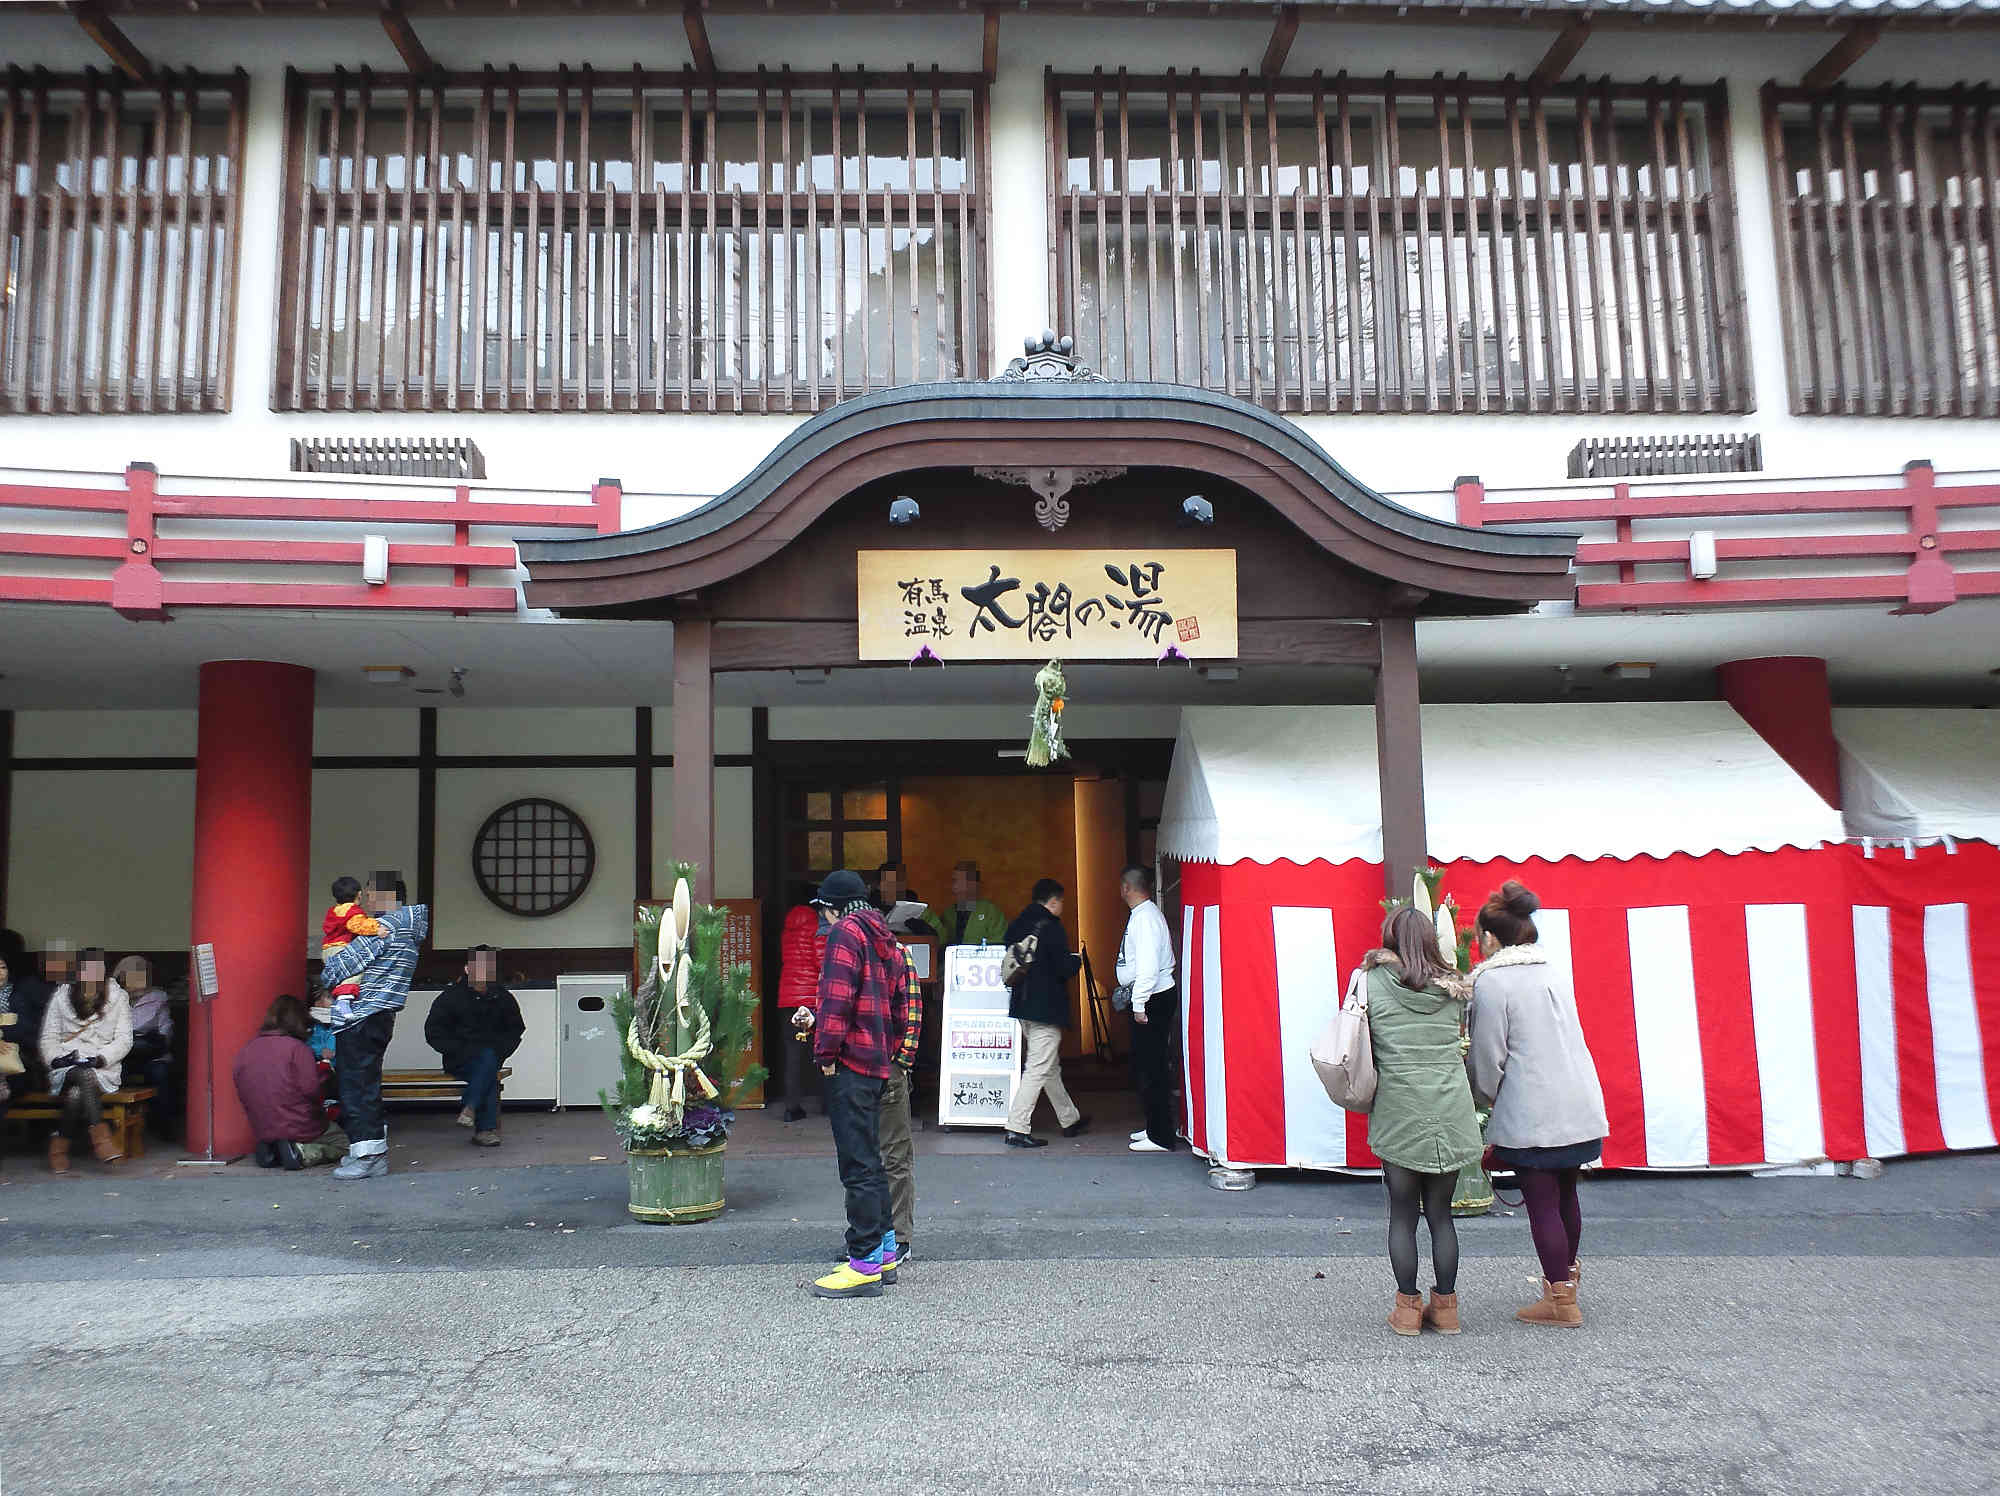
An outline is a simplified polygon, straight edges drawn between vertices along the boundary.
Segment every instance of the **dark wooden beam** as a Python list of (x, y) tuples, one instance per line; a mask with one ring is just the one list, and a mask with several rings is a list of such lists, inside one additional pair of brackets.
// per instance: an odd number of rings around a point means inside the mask
[(427, 74), (439, 71), (437, 65), (417, 35), (401, 0), (382, 0), (381, 21), (385, 31), (396, 48), (406, 67), (413, 73)]
[(1380, 652), (1375, 701), (1384, 873), (1389, 896), (1409, 898), (1414, 873), (1426, 864), (1426, 817), (1423, 775), (1421, 713), (1415, 619), (1396, 616), (1379, 621)]
[[(438, 763), (437, 708), (420, 708), (419, 719), (417, 806), (417, 901), (430, 907), (431, 929), (435, 933), (438, 923), (435, 904), (436, 880), (437, 783)], [(423, 942), (428, 949), (434, 934)]]
[(1282, 5), (1278, 9), (1271, 37), (1260, 65), (1261, 75), (1274, 78), (1281, 74), (1300, 25), (1300, 8), (1296, 5)]
[(653, 709), (649, 707), (635, 708), (634, 820), (635, 840), (634, 875), (634, 903), (644, 903), (652, 898), (654, 822)]
[[(10, 852), (14, 722), (14, 713), (10, 710), (0, 710), (0, 928), (6, 925), (8, 894), (8, 868)], [(33, 973), (13, 973), (13, 979), (18, 981)]]
[(697, 0), (689, 0), (683, 11), (684, 25), (695, 68), (706, 75), (717, 71), (714, 53), (706, 27), (702, 8)]
[(1592, 35), (1593, 23), (1589, 16), (1580, 16), (1569, 23), (1556, 37), (1530, 76), (1530, 87), (1545, 88), (1559, 81)]
[(696, 863), (698, 870), (693, 893), (698, 902), (712, 900), (714, 887), (713, 661), (714, 625), (706, 619), (682, 619), (673, 625), (673, 673), (672, 738), (674, 747), (673, 794), (674, 840), (669, 852), (672, 860)]
[(108, 17), (100, 4), (93, 3), (78, 6), (75, 13), (79, 26), (111, 59), (128, 79), (137, 82), (149, 81), (154, 71), (151, 63), (115, 22)]
[(997, 6), (988, 6), (984, 12), (982, 54), (982, 74), (990, 83), (997, 75), (999, 39), (999, 11)]
[(1864, 21), (1848, 29), (1837, 43), (1802, 76), (1802, 87), (1815, 90), (1829, 88), (1881, 39), (1884, 28), (1879, 21)]

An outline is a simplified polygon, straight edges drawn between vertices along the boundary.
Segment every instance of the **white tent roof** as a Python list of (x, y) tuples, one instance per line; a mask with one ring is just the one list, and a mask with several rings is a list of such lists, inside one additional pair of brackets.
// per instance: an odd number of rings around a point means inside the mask
[(2000, 843), (2000, 714), (1972, 709), (1842, 708), (1834, 712), (1834, 731), (1840, 747), (1842, 796), (1849, 835), (1891, 840), (1949, 837)]
[[(1429, 853), (1438, 860), (1656, 856), (1806, 847), (1843, 839), (1842, 819), (1726, 704), (1717, 702), (1626, 704), (1436, 705), (1422, 708)], [(1159, 851), (1185, 861), (1381, 860), (1381, 840), (1374, 715), (1370, 707), (1202, 708), (1184, 709), (1158, 836)]]

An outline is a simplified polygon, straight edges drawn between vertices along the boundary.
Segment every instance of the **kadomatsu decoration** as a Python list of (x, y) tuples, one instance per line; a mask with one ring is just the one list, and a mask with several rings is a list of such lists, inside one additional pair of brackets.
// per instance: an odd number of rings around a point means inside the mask
[(1069, 756), (1062, 734), (1061, 721), (1066, 703), (1067, 687), (1061, 661), (1053, 659), (1038, 671), (1034, 679), (1037, 697), (1031, 716), (1031, 735), (1025, 758), (1028, 765), (1041, 768)]
[(685, 1223), (713, 1218), (722, 1210), (722, 1157), (738, 1094), (766, 1078), (762, 1067), (741, 1064), (752, 1035), (752, 1014), (757, 1002), (746, 962), (725, 968), (721, 958), (726, 912), (711, 905), (694, 905), (690, 891), (693, 866), (677, 863), (674, 899), (666, 909), (642, 908), (635, 922), (635, 968), (644, 974), (635, 992), (628, 988), (612, 1000), (611, 1011), (621, 1039), (621, 1078), (616, 1094), (599, 1093), (627, 1154), (631, 1213), (640, 1220)]

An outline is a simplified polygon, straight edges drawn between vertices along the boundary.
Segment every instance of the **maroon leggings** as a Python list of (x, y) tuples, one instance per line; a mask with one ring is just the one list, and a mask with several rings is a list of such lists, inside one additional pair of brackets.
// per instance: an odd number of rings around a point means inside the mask
[(1579, 1169), (1548, 1170), (1520, 1167), (1515, 1172), (1529, 1218), (1533, 1239), (1545, 1279), (1552, 1283), (1567, 1282), (1571, 1265), (1578, 1260), (1581, 1234), (1581, 1218), (1577, 1190)]

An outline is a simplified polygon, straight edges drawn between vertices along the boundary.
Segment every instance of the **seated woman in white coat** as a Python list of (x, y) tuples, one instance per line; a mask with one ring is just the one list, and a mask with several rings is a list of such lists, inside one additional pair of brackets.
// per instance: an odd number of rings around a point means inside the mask
[(107, 957), (102, 949), (87, 949), (78, 954), (77, 980), (59, 985), (51, 996), (43, 1020), (40, 1043), (49, 1074), (49, 1088), (60, 1104), (61, 1114), (49, 1142), (49, 1165), (54, 1173), (69, 1170), (70, 1138), (86, 1135), (98, 1161), (109, 1164), (122, 1157), (122, 1149), (102, 1117), (102, 1097), (121, 1088), (123, 1061), (133, 1045), (129, 995), (108, 974)]

